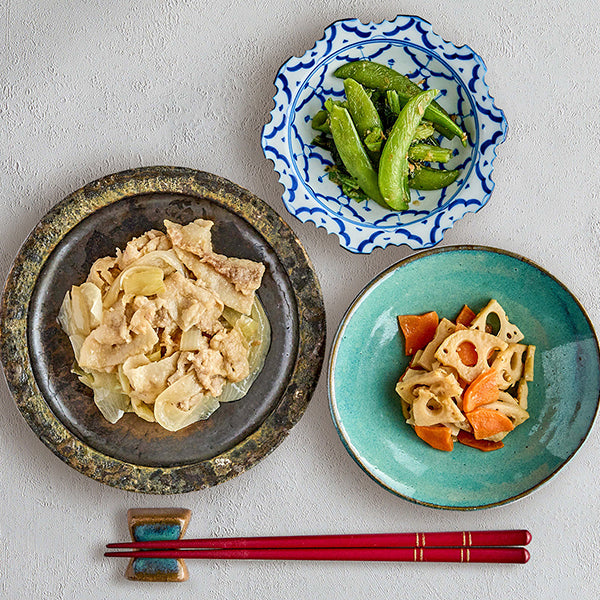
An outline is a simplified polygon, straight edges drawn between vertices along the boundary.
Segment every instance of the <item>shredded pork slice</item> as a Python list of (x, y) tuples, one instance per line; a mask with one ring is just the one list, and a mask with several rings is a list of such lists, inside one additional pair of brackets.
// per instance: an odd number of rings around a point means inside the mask
[(210, 266), (219, 274), (232, 283), (237, 291), (245, 295), (251, 295), (260, 287), (265, 268), (263, 264), (246, 259), (234, 258), (214, 253), (203, 255), (201, 259), (204, 263)]
[(204, 263), (196, 256), (191, 253), (179, 248), (174, 248), (177, 255), (184, 264), (194, 275), (201, 284), (215, 293), (223, 302), (227, 306), (241, 313), (248, 315), (251, 313), (252, 306), (254, 302), (254, 295), (245, 295), (235, 290), (235, 286), (208, 265)]
[(181, 352), (177, 364), (177, 369), (168, 379), (169, 385), (191, 372), (195, 373), (198, 382), (206, 392), (215, 397), (220, 396), (227, 381), (238, 382), (249, 375), (248, 348), (244, 338), (236, 328), (230, 331), (222, 330), (214, 335), (205, 347), (193, 352)]
[(117, 263), (119, 268), (123, 270), (129, 265), (146, 254), (158, 250), (169, 250), (172, 246), (169, 238), (162, 232), (155, 230), (151, 230), (138, 237), (133, 239), (128, 242), (124, 251), (117, 250)]
[(150, 299), (143, 296), (137, 296), (133, 301), (133, 307), (135, 311), (132, 316), (130, 322), (130, 327), (133, 332), (138, 332), (140, 326), (144, 327), (144, 322), (148, 321), (157, 333), (159, 338), (159, 344), (164, 357), (168, 357), (178, 350), (181, 335), (181, 331), (177, 323), (170, 314), (164, 304), (164, 300), (160, 298), (156, 298)]
[(116, 257), (105, 257), (98, 259), (93, 263), (86, 281), (95, 284), (101, 291), (103, 293), (107, 290), (114, 281), (115, 277), (111, 270), (115, 268), (117, 261)]
[(79, 358), (79, 364), (82, 368), (106, 372), (112, 372), (116, 366), (125, 362), (129, 357), (150, 352), (158, 341), (158, 337), (149, 323), (146, 322), (146, 326), (142, 328), (139, 334), (131, 336), (130, 341), (114, 344), (101, 343), (97, 338), (96, 333), (99, 328), (91, 332), (84, 341), (81, 348)]
[[(190, 374), (194, 374), (194, 379), (201, 388), (202, 394), (207, 392), (212, 396), (217, 397), (222, 393), (223, 387), (226, 382), (224, 363), (223, 356), (217, 351), (211, 350), (207, 347), (199, 351), (193, 352), (181, 352), (178, 359), (176, 371), (168, 378), (168, 384), (171, 385)], [(186, 399), (181, 399), (184, 404)]]
[(164, 281), (165, 290), (158, 295), (169, 314), (182, 330), (186, 331), (195, 325), (203, 331), (212, 332), (216, 322), (222, 313), (224, 306), (220, 299), (209, 290), (182, 276), (178, 271), (167, 277)]
[[(126, 312), (127, 306), (124, 296), (120, 296), (116, 302), (107, 310), (103, 311), (101, 324), (92, 332), (94, 338), (98, 343), (106, 345), (122, 344), (130, 341), (131, 337)], [(145, 328), (148, 325), (146, 321)]]
[(132, 302), (132, 307), (134, 311), (131, 317), (129, 324), (130, 329), (135, 333), (139, 333), (145, 326), (146, 321), (155, 327), (156, 316), (158, 308), (156, 301), (153, 301), (144, 296), (136, 296)]
[(173, 322), (174, 324), (158, 329), (159, 343), (164, 356), (169, 356), (180, 349), (181, 331), (178, 325)]
[(219, 332), (213, 336), (210, 342), (210, 348), (218, 351), (222, 354), (225, 364), (226, 375), (229, 380), (233, 382), (240, 381), (249, 375), (248, 347), (244, 337), (236, 328), (228, 331), (224, 330)]
[(224, 357), (219, 351), (209, 348), (208, 345), (205, 349), (191, 353), (189, 358), (199, 383), (204, 388), (214, 397), (220, 396), (226, 381), (226, 369)]
[(131, 391), (130, 396), (147, 404), (153, 404), (156, 398), (167, 386), (167, 379), (175, 372), (180, 353), (177, 352), (166, 358), (152, 362), (144, 355), (140, 355), (128, 358), (123, 365), (123, 371), (127, 378), (131, 387)]
[(167, 233), (180, 260), (194, 273), (195, 277), (207, 287), (219, 295), (226, 305), (245, 314), (249, 314), (254, 298), (254, 293), (261, 284), (265, 269), (264, 264), (245, 259), (229, 257), (215, 253), (212, 248), (210, 233), (212, 222), (199, 219), (185, 226), (165, 221)]
[(184, 226), (183, 225), (165, 220), (164, 224), (167, 230), (167, 234), (173, 245), (190, 252), (198, 256), (203, 256), (212, 252), (211, 230), (213, 222), (201, 219), (198, 219)]

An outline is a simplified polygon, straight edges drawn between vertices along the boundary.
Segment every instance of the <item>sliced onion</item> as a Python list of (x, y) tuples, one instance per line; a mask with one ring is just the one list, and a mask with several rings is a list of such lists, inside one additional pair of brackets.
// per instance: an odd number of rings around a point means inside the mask
[(158, 250), (150, 252), (132, 262), (128, 267), (137, 266), (148, 266), (161, 268), (163, 270), (165, 277), (175, 271), (179, 271), (183, 275), (185, 275), (185, 268), (183, 264), (177, 256), (173, 249), (168, 250)]
[(85, 371), (85, 375), (80, 376), (80, 381), (92, 389), (94, 393), (94, 402), (106, 420), (113, 424), (117, 422), (130, 407), (130, 399), (123, 391), (120, 382), (116, 373), (105, 373)]
[(125, 293), (138, 296), (150, 296), (164, 291), (164, 274), (163, 270), (157, 267), (149, 266), (134, 266), (126, 269), (121, 276), (121, 287)]
[(138, 416), (144, 420), (148, 422), (154, 422), (156, 421), (152, 405), (145, 404), (141, 399), (131, 398), (131, 406), (134, 413)]
[[(212, 396), (202, 393), (203, 388), (199, 384), (194, 373), (189, 373), (172, 384), (157, 397), (154, 406), (154, 415), (157, 421), (161, 426), (170, 431), (177, 431), (197, 421), (207, 419), (219, 406), (219, 401)], [(184, 402), (190, 409), (182, 408)]]
[(181, 352), (191, 352), (200, 350), (206, 348), (209, 344), (202, 334), (202, 330), (195, 326), (181, 333), (180, 348)]
[[(234, 383), (232, 382), (228, 383), (224, 386), (222, 394), (218, 398), (219, 402), (229, 402), (237, 400), (245, 396), (263, 368), (270, 347), (271, 337), (271, 330), (269, 322), (263, 307), (257, 296), (252, 308), (251, 317), (253, 324), (246, 323), (244, 327), (239, 327), (242, 334), (247, 340), (250, 346), (249, 354), (248, 358), (249, 362), (250, 372), (246, 378), (239, 382)], [(244, 315), (241, 315), (236, 325), (237, 327), (242, 318), (250, 319)]]

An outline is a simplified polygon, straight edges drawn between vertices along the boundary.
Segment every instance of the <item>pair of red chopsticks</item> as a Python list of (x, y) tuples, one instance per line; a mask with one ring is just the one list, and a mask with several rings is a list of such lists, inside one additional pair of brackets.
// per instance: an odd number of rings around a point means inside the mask
[(115, 543), (107, 544), (107, 548), (122, 549), (127, 551), (104, 553), (108, 557), (151, 558), (286, 560), (369, 561), (419, 562), (521, 563), (529, 561), (529, 552), (523, 546), (530, 542), (531, 534), (525, 530), (498, 530), (494, 531), (338, 535), (189, 539)]

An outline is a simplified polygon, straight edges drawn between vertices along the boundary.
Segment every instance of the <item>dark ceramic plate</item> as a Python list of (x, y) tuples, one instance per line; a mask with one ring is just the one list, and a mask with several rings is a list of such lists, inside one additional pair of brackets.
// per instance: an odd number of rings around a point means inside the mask
[[(35, 433), (60, 458), (79, 471), (106, 484), (134, 491), (164, 494), (190, 491), (212, 486), (243, 472), (275, 448), (303, 413), (316, 384), (322, 366), (325, 338), (325, 315), (319, 283), (306, 254), (288, 226), (263, 201), (229, 181), (207, 173), (172, 167), (153, 167), (124, 172), (93, 182), (62, 201), (43, 219), (24, 244), (7, 279), (1, 310), (2, 358), (7, 380), (20, 410)], [(103, 419), (93, 402), (91, 392), (70, 372), (73, 356), (68, 339), (55, 321), (66, 290), (84, 281), (94, 260), (124, 246), (129, 239), (152, 228), (163, 229), (163, 219), (186, 223), (196, 218), (213, 219), (213, 242), (217, 252), (264, 262), (267, 268), (259, 294), (272, 326), (272, 343), (263, 369), (244, 400), (223, 405), (209, 419), (173, 433), (128, 413), (113, 426)]]

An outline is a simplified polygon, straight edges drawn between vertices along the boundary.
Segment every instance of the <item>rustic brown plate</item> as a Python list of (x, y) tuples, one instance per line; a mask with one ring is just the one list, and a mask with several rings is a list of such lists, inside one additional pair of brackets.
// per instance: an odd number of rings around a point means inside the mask
[[(325, 348), (325, 314), (319, 283), (307, 255), (289, 227), (269, 206), (245, 189), (212, 174), (176, 167), (149, 167), (115, 174), (91, 183), (60, 202), (39, 223), (24, 244), (7, 279), (0, 312), (1, 356), (8, 383), (19, 409), (37, 436), (61, 459), (84, 474), (106, 484), (133, 491), (162, 494), (192, 491), (215, 485), (245, 471), (274, 449), (303, 414), (320, 374)], [(263, 369), (244, 400), (223, 405), (209, 419), (173, 433), (128, 413), (113, 426), (105, 421), (93, 403), (91, 392), (70, 372), (73, 356), (68, 340), (55, 320), (66, 290), (84, 281), (94, 260), (124, 246), (129, 239), (152, 228), (161, 229), (164, 218), (185, 224), (197, 217), (214, 220), (213, 239), (217, 252), (264, 262), (266, 271), (259, 294), (272, 326), (272, 343)]]

